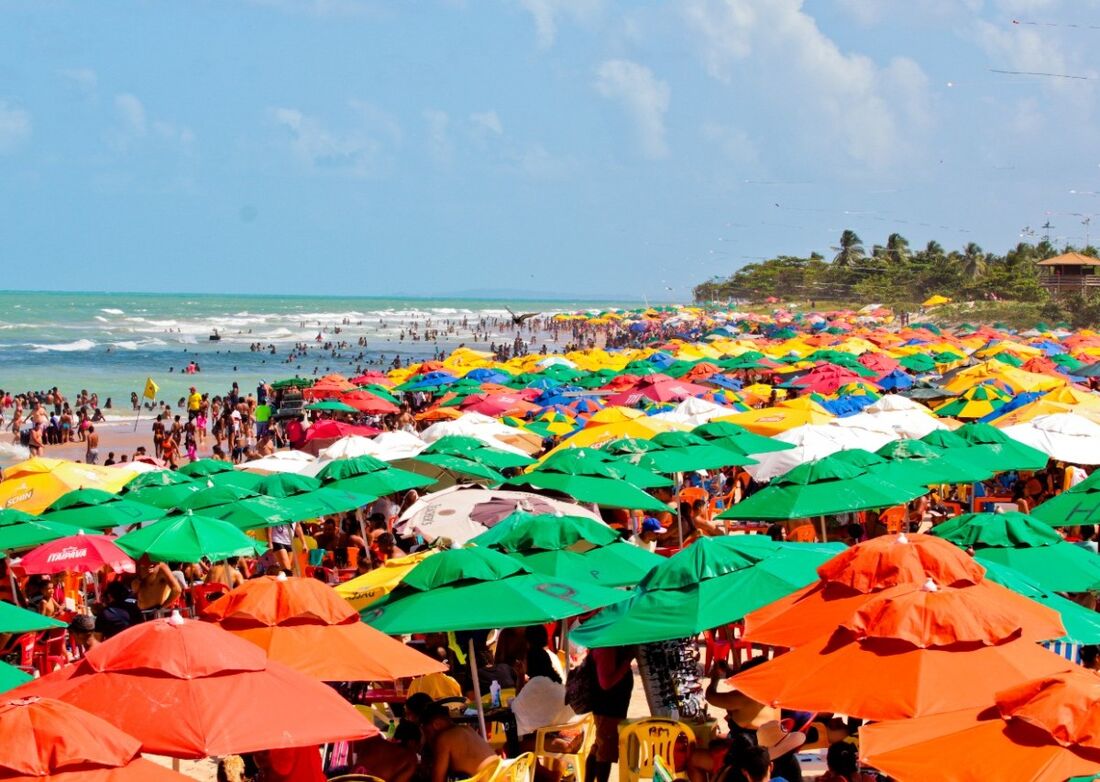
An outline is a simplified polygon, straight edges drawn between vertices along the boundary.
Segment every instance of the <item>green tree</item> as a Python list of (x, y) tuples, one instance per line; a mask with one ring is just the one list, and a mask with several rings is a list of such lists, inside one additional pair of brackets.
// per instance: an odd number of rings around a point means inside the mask
[(842, 232), (838, 245), (832, 248), (836, 253), (833, 260), (834, 265), (844, 268), (849, 268), (866, 255), (862, 240), (854, 231), (847, 229)]

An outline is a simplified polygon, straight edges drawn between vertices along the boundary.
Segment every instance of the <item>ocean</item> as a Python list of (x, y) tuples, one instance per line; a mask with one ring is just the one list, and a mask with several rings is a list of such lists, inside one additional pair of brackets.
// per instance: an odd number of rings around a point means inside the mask
[[(261, 379), (269, 382), (294, 375), (353, 374), (357, 366), (385, 369), (396, 353), (404, 359), (424, 359), (462, 344), (483, 349), (493, 340), (510, 342), (515, 332), (503, 327), (489, 329), (488, 339), (474, 343), (471, 327), (482, 318), (505, 317), (506, 311), (551, 313), (639, 305), (635, 302), (413, 298), (107, 293), (8, 292), (0, 292), (0, 389), (16, 392), (57, 387), (71, 400), (82, 388), (99, 395), (101, 406), (112, 399), (111, 415), (130, 415), (129, 394), (142, 391), (148, 376), (162, 389), (158, 398), (175, 403), (192, 384), (213, 395), (226, 392), (234, 380), (244, 389), (252, 389)], [(417, 322), (421, 334), (429, 321), (433, 329), (455, 328), (455, 333), (442, 333), (437, 341), (412, 341), (408, 326)], [(334, 356), (315, 347), (319, 331), (324, 340), (345, 340), (351, 344)], [(300, 342), (310, 343), (310, 354), (286, 364), (287, 353)], [(198, 375), (181, 374), (191, 360), (202, 368)], [(249, 350), (254, 342), (266, 346), (262, 352)], [(221, 341), (208, 340), (216, 330)], [(275, 345), (275, 355), (265, 348)]]

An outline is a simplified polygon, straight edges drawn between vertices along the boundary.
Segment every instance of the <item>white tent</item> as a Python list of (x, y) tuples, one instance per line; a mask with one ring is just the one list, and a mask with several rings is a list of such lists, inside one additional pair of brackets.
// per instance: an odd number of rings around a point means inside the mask
[(1003, 428), (1006, 435), (1042, 451), (1054, 459), (1070, 463), (1092, 465), (1100, 464), (1100, 424), (1082, 416), (1069, 412), (1038, 416), (1026, 422)]

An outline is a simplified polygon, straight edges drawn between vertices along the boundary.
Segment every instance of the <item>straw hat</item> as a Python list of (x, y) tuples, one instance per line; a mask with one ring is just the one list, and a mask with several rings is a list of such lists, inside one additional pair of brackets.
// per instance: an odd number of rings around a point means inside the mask
[(799, 731), (786, 731), (779, 721), (774, 720), (766, 723), (757, 729), (756, 736), (758, 745), (768, 749), (770, 758), (774, 760), (796, 750), (806, 742), (806, 735)]

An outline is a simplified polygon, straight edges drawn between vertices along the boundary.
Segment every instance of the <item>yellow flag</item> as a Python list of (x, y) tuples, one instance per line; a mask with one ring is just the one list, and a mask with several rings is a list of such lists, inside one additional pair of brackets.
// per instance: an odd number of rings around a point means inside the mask
[(155, 383), (151, 377), (147, 379), (143, 395), (146, 399), (155, 400), (156, 396), (159, 391), (159, 386)]

